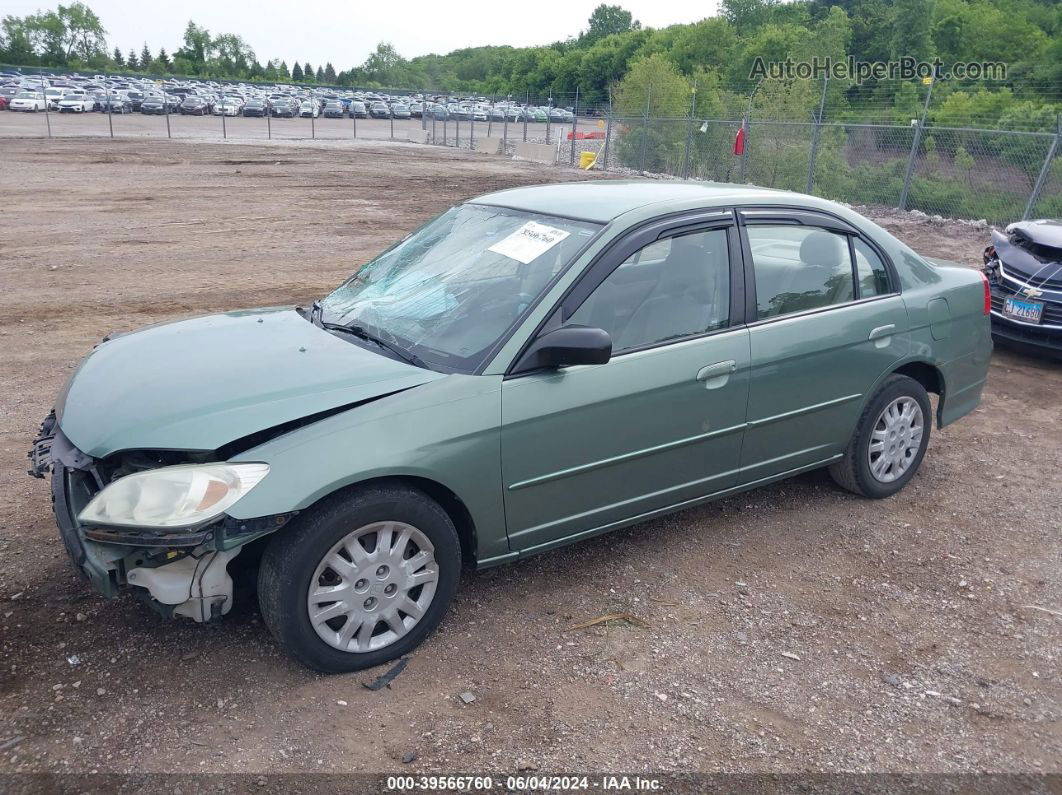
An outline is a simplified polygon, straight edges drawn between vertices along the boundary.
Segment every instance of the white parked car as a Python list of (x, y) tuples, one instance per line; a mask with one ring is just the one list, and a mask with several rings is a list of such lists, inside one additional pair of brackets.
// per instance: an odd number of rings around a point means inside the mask
[(308, 100), (301, 103), (299, 113), (300, 117), (317, 118), (320, 114), (320, 108), (316, 101)]
[(215, 115), (238, 116), (242, 109), (243, 103), (238, 100), (229, 98), (215, 104), (212, 112)]
[(74, 113), (90, 112), (94, 109), (95, 101), (92, 97), (78, 94), (66, 95), (58, 101), (58, 111)]
[(15, 111), (36, 112), (47, 109), (47, 100), (42, 92), (23, 91), (16, 95), (9, 103), (9, 110)]

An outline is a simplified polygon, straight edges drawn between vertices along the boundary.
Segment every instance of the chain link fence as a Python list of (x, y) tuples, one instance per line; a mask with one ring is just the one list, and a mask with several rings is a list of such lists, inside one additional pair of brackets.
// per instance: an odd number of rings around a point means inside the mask
[[(747, 95), (701, 91), (682, 84), (646, 84), (601, 97), (578, 92), (457, 97), (451, 92), (416, 91), (426, 104), (420, 118), (245, 117), (220, 115), (190, 116), (170, 111), (151, 117), (108, 104), (104, 113), (60, 114), (46, 106), (42, 112), (9, 124), (14, 114), (3, 113), (0, 135), (155, 137), (192, 140), (408, 140), (475, 151), (484, 138), (499, 139), (499, 151), (512, 156), (522, 142), (551, 144), (557, 164), (614, 172), (749, 184), (812, 194), (852, 204), (880, 205), (1002, 224), (1028, 217), (1062, 217), (1062, 115), (1052, 131), (943, 125), (930, 119), (932, 88), (903, 107), (871, 107), (862, 117), (848, 109), (841, 119), (826, 119), (828, 109), (846, 107), (843, 94), (833, 97), (834, 86), (801, 86), (783, 91), (774, 85), (750, 86)], [(42, 92), (48, 79), (40, 74)]]

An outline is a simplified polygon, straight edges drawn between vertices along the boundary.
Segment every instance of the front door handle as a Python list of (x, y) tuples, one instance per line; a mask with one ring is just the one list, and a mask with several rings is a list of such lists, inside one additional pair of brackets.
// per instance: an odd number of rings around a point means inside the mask
[(698, 372), (696, 376), (696, 380), (704, 382), (707, 389), (713, 389), (718, 388), (726, 384), (731, 374), (735, 372), (737, 368), (737, 364), (735, 360), (727, 360), (702, 367)]
[(895, 333), (896, 327), (894, 323), (873, 328), (869, 334), (868, 339), (875, 342), (875, 347), (883, 348), (889, 344), (891, 336)]

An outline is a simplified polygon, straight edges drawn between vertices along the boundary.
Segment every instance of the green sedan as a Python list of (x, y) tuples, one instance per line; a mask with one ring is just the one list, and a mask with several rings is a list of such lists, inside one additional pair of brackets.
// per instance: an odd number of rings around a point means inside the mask
[(444, 619), (463, 566), (489, 567), (825, 466), (841, 487), (870, 498), (890, 497), (916, 476), (932, 432), (970, 413), (981, 400), (991, 349), (988, 292), (979, 270), (928, 261), (856, 212), (825, 200), (786, 192), (708, 183), (603, 181), (521, 188), (493, 193), (454, 207), (378, 256), (313, 307), (246, 310), (164, 324), (105, 339), (79, 364), (33, 444), (31, 475), (49, 475), (60, 534), (77, 570), (108, 598), (130, 589), (161, 614), (210, 622), (230, 610), (234, 586), (227, 566), (237, 555), (258, 563), (258, 599), (266, 625), (293, 656), (319, 671), (338, 672), (373, 666), (411, 651)]

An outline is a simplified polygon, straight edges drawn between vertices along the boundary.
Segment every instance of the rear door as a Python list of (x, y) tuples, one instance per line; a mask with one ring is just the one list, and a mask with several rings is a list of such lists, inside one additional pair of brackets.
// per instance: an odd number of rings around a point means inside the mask
[(840, 455), (848, 442), (864, 402), (874, 384), (908, 351), (908, 315), (898, 291), (898, 280), (885, 254), (847, 223), (828, 215), (795, 210), (747, 209), (740, 212), (742, 242), (745, 253), (751, 360), (747, 426), (743, 448), (740, 481), (747, 483), (820, 464)]

